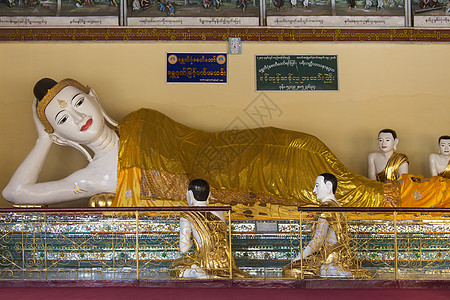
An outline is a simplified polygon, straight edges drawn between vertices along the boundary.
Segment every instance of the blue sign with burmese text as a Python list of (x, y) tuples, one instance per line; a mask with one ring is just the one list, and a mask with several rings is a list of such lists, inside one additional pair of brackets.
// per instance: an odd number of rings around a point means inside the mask
[(167, 53), (167, 83), (227, 83), (227, 53)]

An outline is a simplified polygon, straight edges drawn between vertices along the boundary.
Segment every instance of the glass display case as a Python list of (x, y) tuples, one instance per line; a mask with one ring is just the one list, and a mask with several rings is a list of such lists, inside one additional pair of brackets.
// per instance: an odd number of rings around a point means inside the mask
[[(1, 210), (0, 218), (0, 280), (171, 280), (168, 271), (173, 261), (183, 256), (179, 249), (180, 223), (180, 211), (188, 208), (167, 208), (157, 211), (124, 209), (117, 211), (110, 209), (103, 210), (68, 211), (63, 209), (48, 211)], [(450, 246), (450, 213), (449, 209), (435, 210), (400, 211), (388, 210), (360, 211), (347, 208), (340, 211), (346, 216), (352, 259), (357, 266), (365, 271), (367, 280), (394, 280), (401, 279), (432, 280), (450, 280)], [(288, 265), (304, 248), (311, 239), (316, 215), (325, 212), (314, 208), (301, 211), (297, 220), (231, 220), (228, 215), (225, 223), (228, 228), (227, 241), (230, 245), (237, 268), (250, 274), (252, 279), (283, 279), (283, 266)], [(351, 275), (348, 279), (362, 279)]]

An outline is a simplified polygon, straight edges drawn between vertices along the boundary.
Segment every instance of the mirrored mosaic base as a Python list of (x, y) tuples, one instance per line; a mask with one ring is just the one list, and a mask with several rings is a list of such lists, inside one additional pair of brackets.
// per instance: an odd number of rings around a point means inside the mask
[[(71, 213), (46, 214), (40, 213), (0, 213), (0, 280), (133, 280), (137, 279), (160, 280), (170, 280), (167, 270), (173, 261), (182, 256), (179, 250), (179, 216), (175, 211), (157, 215), (142, 213), (137, 217), (132, 213), (107, 213), (103, 214)], [(356, 214), (347, 214), (352, 247), (357, 263), (371, 274), (370, 279), (390, 280), (399, 279), (432, 280), (450, 280), (450, 219), (448, 214), (411, 214), (399, 216), (395, 221), (391, 214)], [(306, 215), (300, 220), (270, 221), (232, 221), (230, 225), (232, 234), (231, 242), (233, 255), (238, 268), (249, 273), (256, 279), (282, 279), (282, 267), (287, 265), (311, 239), (313, 219)]]

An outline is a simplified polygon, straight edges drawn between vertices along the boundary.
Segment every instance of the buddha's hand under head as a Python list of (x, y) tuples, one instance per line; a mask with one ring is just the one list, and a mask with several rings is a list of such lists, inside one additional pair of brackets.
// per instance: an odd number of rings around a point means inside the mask
[(49, 137), (49, 135), (46, 131), (45, 133), (45, 128), (41, 121), (40, 120), (37, 113), (37, 99), (35, 98), (32, 105), (32, 110), (33, 118), (37, 131), (38, 135), (38, 139), (46, 138), (50, 140)]

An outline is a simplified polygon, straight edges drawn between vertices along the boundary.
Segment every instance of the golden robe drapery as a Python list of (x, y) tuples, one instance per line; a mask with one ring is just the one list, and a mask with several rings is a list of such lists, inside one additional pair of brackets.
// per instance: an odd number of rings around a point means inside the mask
[(378, 181), (383, 182), (392, 181), (397, 180), (398, 176), (398, 172), (401, 165), (405, 163), (409, 163), (408, 158), (405, 154), (394, 152), (391, 156), (386, 164), (386, 166), (381, 172), (376, 175)]
[(314, 136), (304, 133), (271, 127), (217, 132), (207, 132), (182, 125), (155, 110), (141, 109), (126, 116), (118, 127), (120, 142), (117, 192), (112, 206), (159, 206), (164, 200), (164, 205), (170, 206), (185, 201), (186, 190), (189, 179), (200, 178), (207, 180), (212, 188), (212, 202), (230, 205), (240, 204), (251, 208), (257, 202), (259, 207), (274, 205), (281, 207), (319, 204), (312, 192), (315, 179), (320, 173), (328, 172), (336, 175), (339, 183), (336, 196), (344, 206), (378, 207), (384, 204), (383, 189), (382, 184), (352, 172), (343, 165), (326, 145)]
[(449, 162), (444, 170), (440, 173), (437, 175), (439, 176), (450, 179), (450, 160)]
[(397, 183), (401, 192), (401, 207), (428, 207), (441, 208), (450, 207), (450, 180), (440, 176), (434, 176), (430, 178), (425, 178), (420, 175), (403, 174), (400, 181)]

